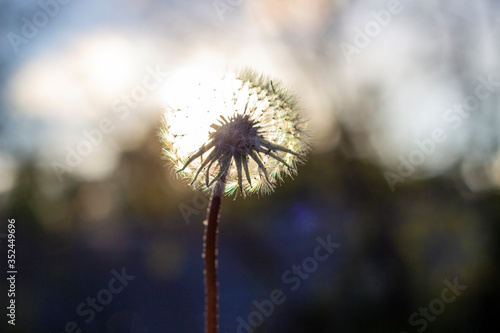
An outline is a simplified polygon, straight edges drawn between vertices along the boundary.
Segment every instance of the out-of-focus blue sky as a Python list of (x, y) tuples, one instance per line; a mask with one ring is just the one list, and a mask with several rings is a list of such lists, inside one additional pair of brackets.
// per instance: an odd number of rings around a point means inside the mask
[[(165, 86), (172, 77), (168, 74), (181, 67), (206, 66), (222, 70), (250, 66), (280, 79), (296, 92), (309, 114), (315, 139), (314, 148), (318, 152), (334, 149), (339, 137), (338, 127), (339, 121), (351, 134), (357, 155), (379, 163), (383, 171), (394, 171), (420, 147), (415, 141), (428, 142), (436, 128), (442, 129), (443, 141), (413, 156), (413, 178), (444, 173), (456, 165), (469, 188), (480, 191), (498, 186), (500, 181), (498, 145), (498, 113), (500, 80), (498, 4), (494, 1), (398, 1), (392, 8), (387, 1), (242, 1), (231, 4), (223, 1), (71, 1), (67, 3), (27, 1), (16, 2), (6, 1), (2, 4), (2, 36), (1, 43), (2, 87), (0, 191), (9, 191), (18, 160), (30, 156), (43, 168), (53, 168), (53, 162), (63, 162), (69, 151), (85, 138), (83, 132), (95, 128), (103, 118), (109, 118), (113, 127), (72, 172), (88, 179), (100, 179), (116, 168), (116, 154), (138, 144), (148, 131), (156, 125), (164, 104)], [(148, 74), (148, 69), (161, 71), (158, 84), (142, 98), (124, 103)], [(482, 100), (465, 100), (490, 76), (496, 84), (482, 89), (488, 95)], [(456, 106), (471, 103), (470, 110), (460, 114)]]

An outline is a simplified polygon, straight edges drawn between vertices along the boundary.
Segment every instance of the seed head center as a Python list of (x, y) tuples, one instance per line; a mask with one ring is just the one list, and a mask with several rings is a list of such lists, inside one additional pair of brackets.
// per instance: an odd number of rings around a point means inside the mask
[(224, 117), (220, 125), (213, 124), (210, 126), (216, 130), (211, 133), (211, 138), (214, 145), (221, 153), (235, 155), (246, 155), (250, 150), (254, 149), (256, 140), (259, 135), (259, 126), (247, 115), (237, 115), (227, 120)]

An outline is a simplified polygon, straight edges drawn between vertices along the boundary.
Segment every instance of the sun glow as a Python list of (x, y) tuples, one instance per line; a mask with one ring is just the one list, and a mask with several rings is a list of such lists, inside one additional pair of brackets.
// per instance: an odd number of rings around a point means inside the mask
[(15, 73), (10, 83), (13, 98), (12, 102), (21, 111), (32, 115), (84, 117), (92, 118), (99, 115), (102, 110), (106, 111), (110, 102), (122, 93), (127, 91), (133, 83), (134, 73), (139, 56), (131, 44), (125, 38), (110, 34), (104, 34), (95, 36), (86, 36), (76, 40), (68, 48), (37, 59), (27, 63)]
[(294, 98), (276, 83), (251, 71), (220, 73), (200, 67), (182, 68), (173, 73), (164, 91), (166, 109), (162, 134), (163, 141), (166, 145), (164, 152), (166, 157), (172, 161), (176, 170), (184, 177), (190, 180), (192, 185), (209, 190), (217, 179), (224, 176), (227, 187), (225, 192), (232, 193), (237, 187), (243, 195), (252, 192), (270, 192), (283, 174), (296, 174), (295, 165), (302, 160), (307, 150), (307, 131)]
[(215, 71), (200, 67), (181, 68), (173, 73), (168, 83), (165, 87), (165, 100), (170, 109), (166, 111), (169, 116), (167, 125), (177, 129), (182, 129), (182, 135), (176, 138), (175, 147), (180, 155), (187, 156), (195, 151), (207, 141), (211, 130), (210, 126), (218, 121), (221, 116), (229, 117), (242, 105), (227, 105), (226, 101), (232, 100), (235, 96), (229, 96), (227, 92), (232, 93), (241, 88), (242, 82), (227, 74), (221, 81), (221, 75)]

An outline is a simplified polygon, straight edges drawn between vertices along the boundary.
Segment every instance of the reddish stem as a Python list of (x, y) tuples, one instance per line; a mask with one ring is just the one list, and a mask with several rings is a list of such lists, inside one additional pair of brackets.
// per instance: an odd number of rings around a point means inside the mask
[(225, 183), (224, 176), (216, 185), (214, 188), (208, 212), (204, 237), (204, 250), (205, 272), (206, 311), (206, 333), (217, 333), (218, 329), (218, 291), (217, 268), (217, 242), (219, 218), (219, 214), (221, 203), (221, 199), (224, 189)]

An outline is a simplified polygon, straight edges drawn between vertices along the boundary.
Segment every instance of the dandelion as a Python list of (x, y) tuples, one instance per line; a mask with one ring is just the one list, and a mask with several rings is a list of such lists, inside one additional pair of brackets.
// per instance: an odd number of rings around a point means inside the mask
[(297, 164), (302, 163), (308, 150), (308, 131), (295, 98), (277, 82), (249, 70), (237, 73), (228, 73), (221, 76), (204, 75), (202, 80), (187, 80), (177, 82), (176, 93), (170, 96), (161, 137), (165, 145), (163, 153), (172, 163), (177, 174), (188, 180), (192, 186), (212, 192), (212, 197), (205, 224), (204, 249), (206, 301), (206, 332), (217, 333), (218, 294), (217, 289), (217, 241), (219, 212), (223, 193), (245, 196), (254, 193), (270, 193), (285, 174), (292, 176), (297, 173)]
[(249, 70), (236, 74), (226, 74), (218, 80), (210, 80), (196, 83), (189, 94), (191, 99), (171, 102), (165, 115), (165, 127), (162, 133), (162, 138), (166, 146), (163, 153), (172, 161), (177, 172), (195, 187), (211, 191), (218, 180), (225, 176), (225, 192), (229, 194), (238, 193), (245, 195), (252, 193), (267, 193), (272, 191), (284, 175), (296, 175), (296, 165), (303, 161), (308, 148), (307, 141), (307, 129), (296, 101), (280, 84)]

